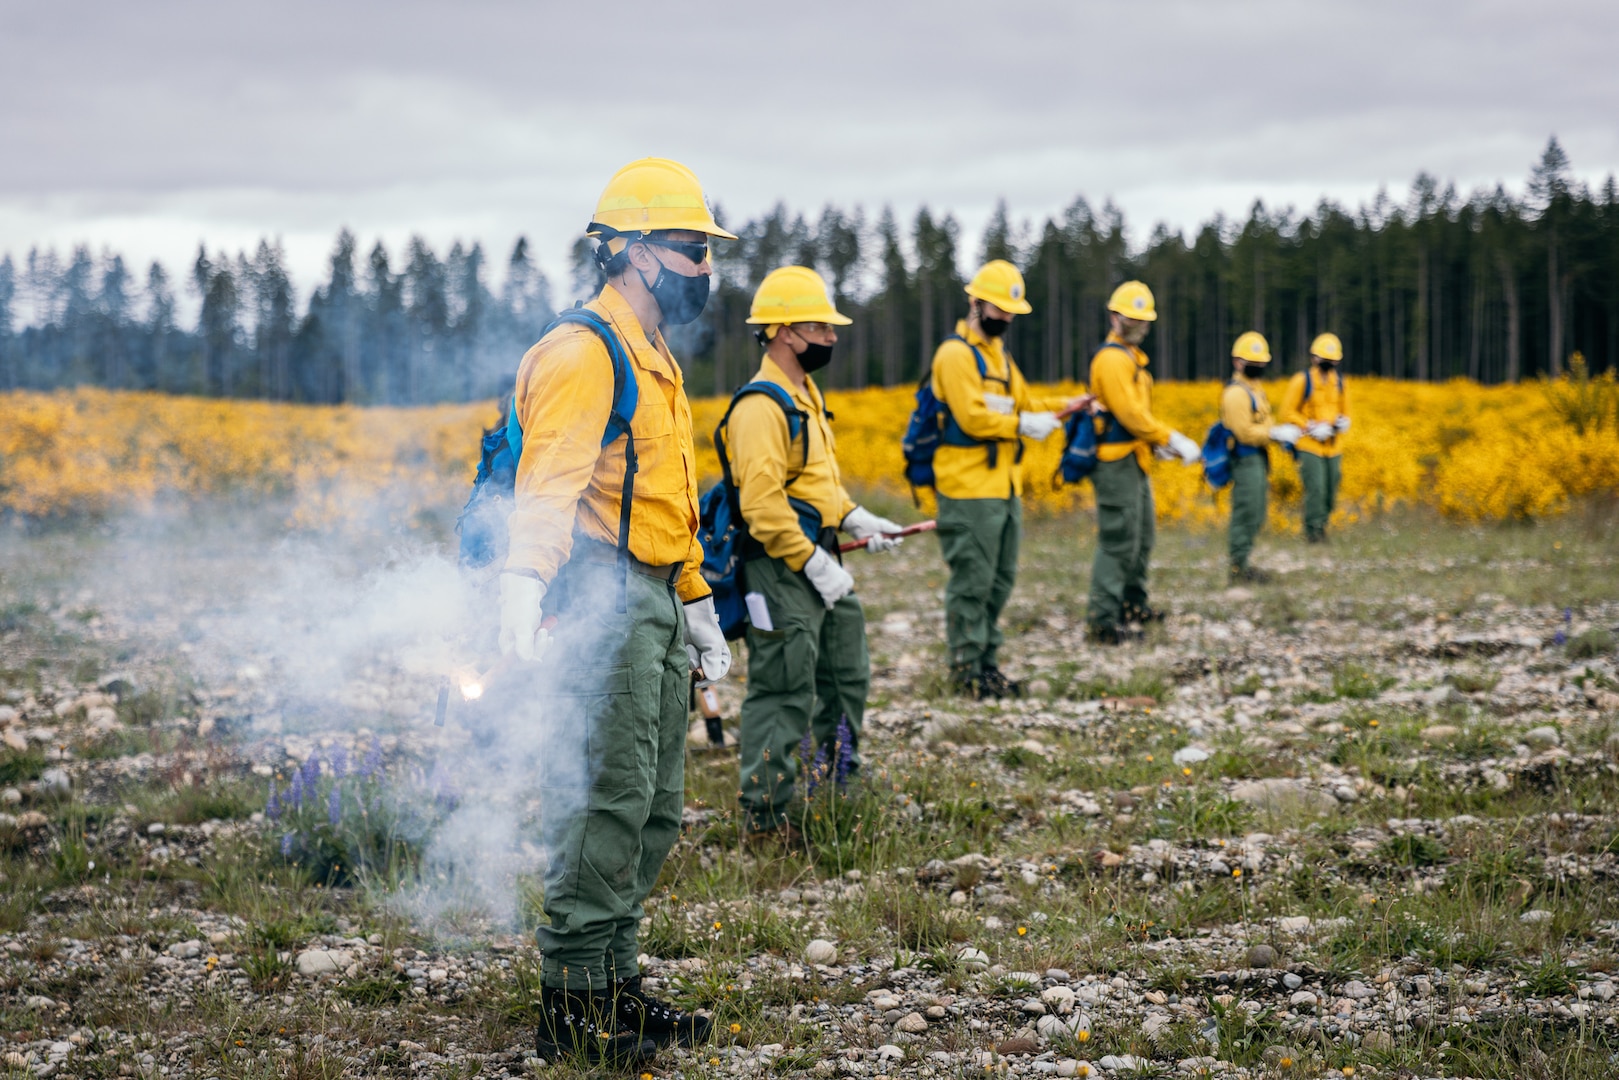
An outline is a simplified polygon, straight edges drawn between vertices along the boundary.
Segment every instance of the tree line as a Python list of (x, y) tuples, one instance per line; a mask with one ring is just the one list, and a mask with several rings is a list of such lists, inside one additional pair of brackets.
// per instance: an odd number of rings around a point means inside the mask
[[(1560, 372), (1577, 349), (1597, 371), (1619, 363), (1619, 191), (1611, 175), (1598, 191), (1572, 179), (1568, 158), (1554, 137), (1533, 167), (1521, 195), (1499, 186), (1466, 196), (1423, 173), (1402, 205), (1382, 194), (1354, 212), (1326, 199), (1304, 216), (1255, 203), (1245, 222), (1216, 216), (1190, 238), (1161, 226), (1134, 251), (1118, 208), (1079, 199), (1038, 228), (1014, 225), (1004, 202), (998, 206), (969, 265), (955, 218), (922, 207), (907, 226), (887, 207), (875, 217), (829, 205), (813, 219), (781, 207), (732, 228), (741, 240), (715, 246), (718, 285), (701, 319), (670, 334), (694, 392), (727, 393), (752, 373), (760, 352), (744, 322), (755, 285), (771, 268), (791, 262), (818, 267), (854, 324), (841, 335), (838, 360), (824, 373), (830, 386), (896, 385), (916, 381), (965, 308), (963, 278), (982, 260), (1005, 257), (1023, 268), (1034, 313), (1015, 321), (1008, 342), (1027, 374), (1038, 380), (1081, 379), (1106, 330), (1105, 300), (1118, 281), (1138, 277), (1154, 288), (1160, 317), (1147, 344), (1158, 378), (1223, 378), (1231, 341), (1244, 329), (1263, 331), (1286, 371), (1301, 364), (1314, 334), (1333, 329), (1344, 341), (1347, 371), (1426, 380), (1463, 376), (1490, 383)], [(518, 360), (554, 314), (552, 286), (519, 238), (495, 289), (482, 245), (455, 243), (442, 258), (417, 237), (396, 261), (379, 241), (365, 254), (346, 229), (334, 245), (326, 277), (300, 311), (280, 246), (264, 240), (250, 256), (199, 253), (180, 285), (156, 262), (141, 280), (118, 255), (46, 251), (0, 260), (0, 388), (53, 388), (80, 384), (308, 402), (419, 403), (497, 396), (508, 388)], [(586, 240), (571, 250), (569, 296), (589, 297), (600, 283)], [(190, 289), (198, 310), (194, 326), (177, 323), (175, 288)], [(22, 301), (35, 313), (23, 326), (17, 316)]]

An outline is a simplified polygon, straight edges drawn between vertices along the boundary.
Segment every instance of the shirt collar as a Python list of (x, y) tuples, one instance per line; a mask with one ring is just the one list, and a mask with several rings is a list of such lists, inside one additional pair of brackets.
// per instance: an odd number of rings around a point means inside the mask
[(812, 376), (806, 373), (805, 378), (805, 390), (801, 391), (785, 373), (771, 356), (767, 352), (762, 359), (758, 377), (786, 388), (793, 398), (813, 412), (824, 412), (824, 399)]
[(1145, 367), (1148, 362), (1147, 354), (1139, 347), (1128, 343), (1117, 333), (1110, 330), (1106, 338), (1107, 342), (1121, 346), (1127, 350), (1135, 360), (1138, 366)]
[(650, 340), (633, 309), (612, 283), (604, 285), (595, 303), (603, 315), (617, 330), (621, 339), (629, 348), (638, 366), (660, 375), (678, 384), (682, 382), (681, 370), (669, 350), (661, 332), (654, 329)]

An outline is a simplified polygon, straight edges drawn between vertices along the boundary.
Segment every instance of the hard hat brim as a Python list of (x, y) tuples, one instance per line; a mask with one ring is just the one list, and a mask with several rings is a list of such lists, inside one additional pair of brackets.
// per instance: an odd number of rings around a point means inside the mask
[(832, 325), (843, 326), (852, 325), (853, 319), (835, 311), (828, 314), (798, 317), (787, 319), (751, 316), (745, 320), (746, 324), (753, 325), (792, 325), (796, 323), (821, 322)]
[(1014, 300), (1004, 297), (987, 294), (986, 290), (976, 289), (971, 283), (963, 288), (969, 296), (992, 304), (1010, 314), (1024, 315), (1032, 313), (1032, 307), (1027, 301), (1022, 299)]
[(1145, 322), (1153, 322), (1157, 321), (1158, 317), (1156, 310), (1144, 314), (1127, 312), (1111, 306), (1108, 310), (1112, 313), (1118, 314), (1122, 317), (1136, 321)]

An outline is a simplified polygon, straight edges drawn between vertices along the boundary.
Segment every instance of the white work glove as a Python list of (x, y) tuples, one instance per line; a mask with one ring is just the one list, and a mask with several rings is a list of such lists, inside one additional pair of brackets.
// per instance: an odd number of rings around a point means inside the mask
[(728, 672), (732, 659), (730, 650), (720, 626), (712, 595), (684, 605), (686, 628), (686, 644), (691, 670), (700, 674), (699, 688), (723, 679)]
[(821, 597), (826, 608), (830, 611), (838, 600), (848, 595), (854, 588), (854, 578), (824, 549), (818, 546), (803, 568), (806, 575)]
[(502, 655), (516, 654), (522, 661), (532, 661), (548, 647), (550, 638), (547, 631), (541, 628), (543, 598), (546, 591), (546, 585), (538, 579), (527, 575), (505, 572), (500, 575), (500, 619), (499, 648)]
[(1324, 422), (1316, 422), (1308, 426), (1307, 433), (1312, 439), (1323, 442), (1333, 437), (1335, 433), (1334, 425)]
[(1340, 433), (1349, 430), (1350, 426), (1350, 418), (1346, 415), (1339, 415), (1333, 426)]
[(1177, 452), (1171, 445), (1167, 444), (1153, 447), (1153, 454), (1156, 459), (1164, 461), (1178, 460), (1180, 456)]
[(1298, 425), (1291, 424), (1281, 424), (1270, 427), (1268, 435), (1271, 440), (1291, 446), (1297, 442), (1303, 433)]
[(1018, 435), (1040, 441), (1048, 437), (1062, 425), (1056, 417), (1054, 412), (1024, 412), (1019, 414)]
[(1192, 465), (1197, 463), (1201, 456), (1201, 449), (1197, 443), (1178, 431), (1172, 431), (1170, 436), (1169, 447), (1182, 461), (1186, 465)]
[(985, 406), (990, 412), (1002, 415), (1011, 415), (1014, 411), (1014, 399), (1009, 396), (985, 392), (984, 397)]
[(857, 540), (866, 540), (866, 550), (874, 553), (894, 550), (903, 542), (903, 538), (895, 535), (903, 530), (903, 526), (874, 514), (860, 506), (855, 506), (844, 518), (841, 528)]

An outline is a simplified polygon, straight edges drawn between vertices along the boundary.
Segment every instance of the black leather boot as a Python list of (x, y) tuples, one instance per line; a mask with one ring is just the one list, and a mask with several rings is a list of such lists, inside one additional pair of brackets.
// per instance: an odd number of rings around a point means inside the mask
[(713, 1024), (710, 1019), (681, 1010), (669, 1003), (645, 994), (641, 987), (641, 976), (636, 976), (613, 985), (617, 1024), (642, 1038), (651, 1039), (660, 1046), (671, 1042), (682, 1047), (705, 1044), (712, 1036)]
[(615, 1015), (613, 999), (606, 993), (587, 994), (548, 987), (541, 987), (541, 1018), (536, 1031), (536, 1052), (549, 1063), (570, 1056), (592, 1065), (601, 1064), (617, 1067), (630, 1067), (650, 1061), (656, 1054), (657, 1044), (650, 1038), (638, 1033), (625, 1031)]

